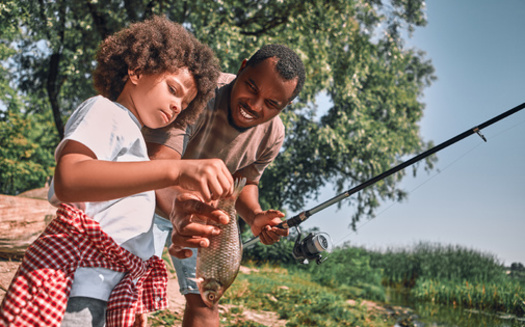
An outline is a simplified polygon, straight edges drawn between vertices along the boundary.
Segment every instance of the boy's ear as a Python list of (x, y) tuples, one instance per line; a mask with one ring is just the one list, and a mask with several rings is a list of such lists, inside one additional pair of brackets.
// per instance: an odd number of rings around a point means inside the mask
[(128, 72), (129, 80), (134, 84), (136, 84), (140, 76), (138, 73), (129, 69), (128, 68)]

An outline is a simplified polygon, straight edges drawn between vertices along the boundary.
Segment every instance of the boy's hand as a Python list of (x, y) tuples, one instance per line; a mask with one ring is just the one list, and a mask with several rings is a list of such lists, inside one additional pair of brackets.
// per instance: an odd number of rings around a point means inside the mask
[(233, 192), (233, 187), (234, 183), (233, 178), (223, 161), (219, 159), (206, 159), (204, 160), (181, 160), (177, 162), (180, 166), (180, 171), (178, 179), (178, 186), (189, 190), (198, 192), (202, 195), (202, 199), (206, 202), (212, 200), (216, 200), (221, 197), (225, 197), (230, 196)]
[(205, 224), (208, 220), (212, 220), (217, 223), (223, 224), (227, 224), (229, 220), (229, 216), (223, 211), (215, 208), (203, 202), (196, 194), (190, 193), (182, 193), (177, 196), (175, 202), (170, 218), (173, 225), (172, 240), (172, 244), (169, 249), (170, 254), (182, 259), (192, 256), (192, 252), (187, 247), (197, 248), (200, 247), (206, 247), (210, 245), (209, 237), (220, 233), (220, 229), (212, 225)]
[(274, 227), (282, 222), (281, 218), (285, 216), (283, 213), (277, 210), (267, 210), (256, 214), (252, 224), (251, 229), (253, 234), (260, 237), (261, 244), (269, 245), (273, 244), (279, 241), (281, 237), (289, 235), (289, 229), (282, 229), (284, 228)]

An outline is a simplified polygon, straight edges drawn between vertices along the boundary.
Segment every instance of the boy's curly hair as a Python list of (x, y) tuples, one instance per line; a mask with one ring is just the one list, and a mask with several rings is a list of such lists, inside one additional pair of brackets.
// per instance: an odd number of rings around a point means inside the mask
[(171, 21), (164, 17), (156, 16), (150, 19), (132, 24), (128, 27), (110, 36), (101, 43), (96, 56), (97, 66), (93, 73), (93, 77), (95, 89), (110, 100), (115, 101), (123, 89), (128, 77), (128, 69), (141, 74), (157, 74), (166, 72), (173, 73), (182, 67), (186, 67), (194, 77), (197, 89), (197, 95), (187, 108), (181, 112), (174, 123), (182, 127), (194, 122), (197, 117), (213, 94), (220, 71), (217, 60), (212, 50), (207, 46), (201, 43), (189, 32), (180, 25)]

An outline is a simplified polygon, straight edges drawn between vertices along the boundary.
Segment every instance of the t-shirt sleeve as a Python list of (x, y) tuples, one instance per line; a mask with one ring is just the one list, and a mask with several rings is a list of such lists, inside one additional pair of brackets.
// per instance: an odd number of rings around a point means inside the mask
[(65, 144), (69, 140), (73, 140), (83, 144), (95, 154), (98, 160), (114, 161), (122, 150), (130, 146), (128, 135), (136, 135), (139, 128), (129, 117), (129, 113), (118, 107), (109, 100), (98, 97), (84, 103), (83, 106), (73, 113), (68, 122), (64, 138), (55, 151), (55, 157), (57, 157)]
[(182, 156), (184, 152), (185, 145), (187, 142), (189, 135), (187, 130), (172, 126), (168, 126), (168, 127), (156, 129), (150, 129), (146, 127), (143, 128), (142, 131), (146, 142), (151, 143), (155, 143), (165, 145), (179, 153)]

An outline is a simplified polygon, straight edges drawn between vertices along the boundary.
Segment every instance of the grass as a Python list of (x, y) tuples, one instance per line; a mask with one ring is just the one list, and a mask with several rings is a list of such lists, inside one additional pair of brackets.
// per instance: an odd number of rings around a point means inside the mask
[(516, 275), (512, 278), (506, 275), (504, 266), (493, 255), (458, 246), (444, 246), (439, 244), (419, 243), (411, 249), (388, 250), (384, 253), (371, 252), (371, 266), (383, 270), (383, 281), (386, 285), (411, 288), (411, 295), (420, 300), (491, 311), (501, 311), (519, 316), (525, 316), (525, 291), (523, 279)]
[(308, 272), (297, 270), (290, 274), (287, 269), (266, 265), (257, 271), (249, 274), (240, 274), (236, 281), (221, 300), (221, 304), (231, 304), (244, 308), (277, 312), (280, 318), (288, 321), (286, 326), (374, 326), (378, 327), (385, 326), (392, 326), (392, 321), (387, 323), (385, 316), (381, 314), (369, 313), (365, 307), (359, 306), (355, 307), (350, 305), (337, 289), (323, 286), (316, 282), (312, 281), (311, 276)]
[(481, 310), (498, 312), (498, 311), (510, 313), (520, 316), (525, 316), (525, 290), (517, 282), (509, 280), (496, 283), (470, 283), (468, 282), (460, 283), (452, 281), (445, 281), (423, 280), (412, 290), (412, 294), (416, 299), (433, 302), (478, 309)]
[[(366, 306), (354, 305), (348, 302), (348, 298), (342, 295), (339, 289), (323, 286), (313, 280), (308, 272), (299, 270), (290, 273), (287, 269), (276, 266), (264, 265), (255, 268), (252, 264), (250, 273), (239, 273), (238, 277), (220, 301), (220, 305), (229, 309), (221, 315), (221, 326), (230, 327), (257, 327), (265, 325), (246, 319), (243, 314), (247, 310), (275, 312), (281, 320), (285, 318), (287, 327), (302, 326), (336, 327), (341, 326), (378, 327), (393, 326), (395, 322), (385, 313), (378, 311), (368, 311)], [(181, 316), (166, 310), (151, 316), (150, 320), (151, 326), (163, 326), (172, 325), (177, 322), (180, 324)]]

